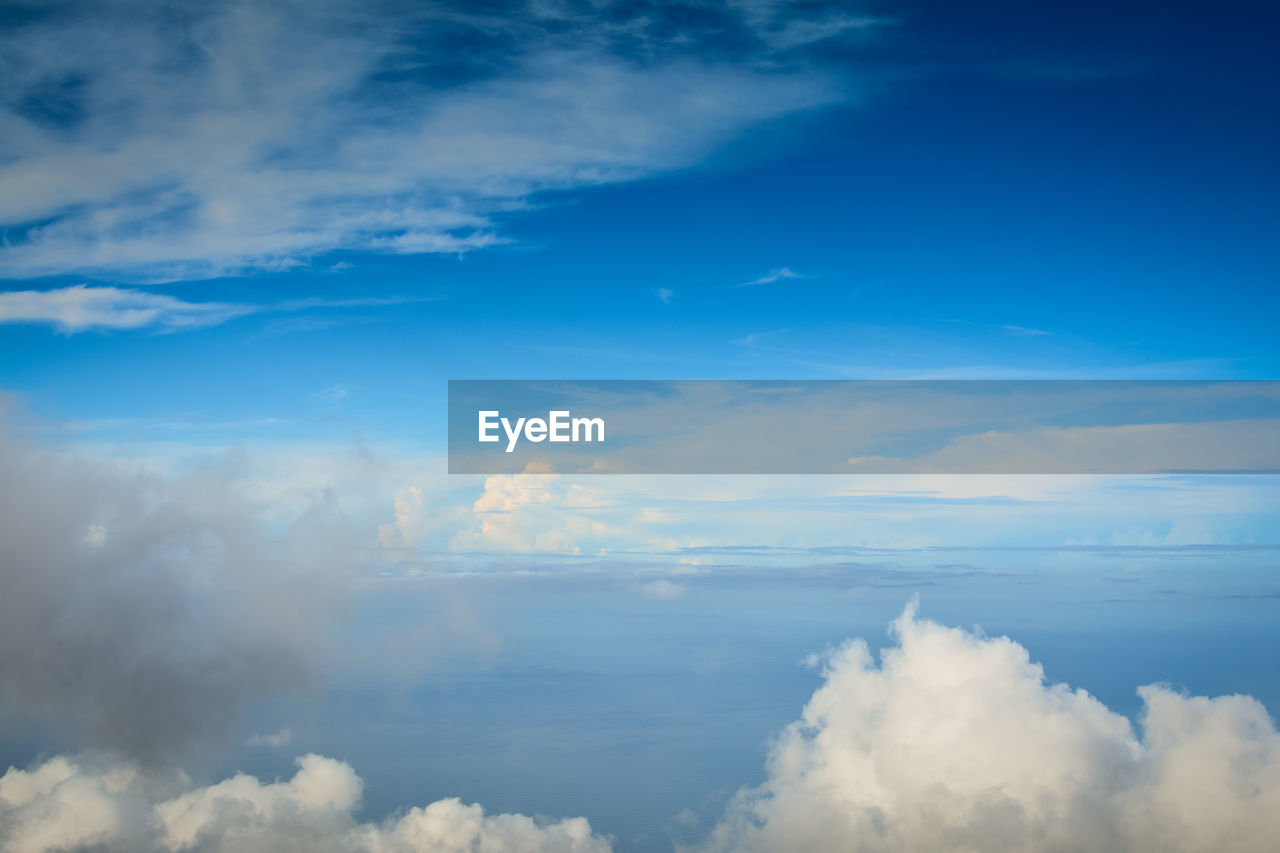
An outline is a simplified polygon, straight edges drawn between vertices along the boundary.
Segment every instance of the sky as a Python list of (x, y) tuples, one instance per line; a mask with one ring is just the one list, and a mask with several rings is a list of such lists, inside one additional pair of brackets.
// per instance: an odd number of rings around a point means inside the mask
[(0, 846), (14, 850), (826, 850), (1266, 849), (1280, 831), (1280, 740), (1274, 725), (1279, 490), (1272, 475), (448, 475), (448, 379), (1278, 379), (1280, 116), (1270, 105), (1280, 77), (1272, 43), (1280, 8), (1261, 3), (743, 0), (739, 2), (143, 2), (0, 3), (0, 770)]

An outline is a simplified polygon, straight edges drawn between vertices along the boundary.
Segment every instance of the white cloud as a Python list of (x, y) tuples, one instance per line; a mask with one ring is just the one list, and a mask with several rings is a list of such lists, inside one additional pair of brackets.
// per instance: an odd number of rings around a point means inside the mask
[(291, 729), (285, 727), (275, 732), (266, 734), (256, 734), (246, 739), (245, 745), (252, 747), (266, 747), (275, 749), (282, 748), (292, 742), (293, 736)]
[(768, 273), (758, 278), (735, 285), (738, 287), (745, 287), (771, 284), (783, 279), (791, 279), (806, 278), (807, 276), (794, 271), (787, 267), (771, 269)]
[[(0, 323), (42, 323), (52, 325), (65, 334), (94, 330), (154, 329), (164, 332), (175, 332), (221, 324), (235, 318), (258, 313), (290, 313), (324, 309), (391, 306), (418, 300), (389, 297), (375, 297), (335, 300), (315, 298), (295, 299), (272, 303), (244, 304), (217, 302), (194, 302), (147, 290), (99, 286), (76, 285), (57, 289), (0, 292)], [(346, 386), (334, 386), (319, 393), (329, 402), (336, 402), (346, 395)]]
[(325, 388), (313, 393), (312, 397), (318, 401), (332, 405), (337, 405), (349, 395), (350, 391), (350, 387), (342, 384), (337, 384)]
[(850, 31), (866, 31), (892, 24), (894, 20), (887, 18), (854, 14), (840, 4), (833, 4), (816, 18), (803, 18), (795, 16), (795, 6), (786, 0), (742, 0), (739, 4), (762, 38), (775, 47), (783, 49), (801, 46), (835, 37)]
[(472, 509), (474, 519), (479, 521), (479, 528), (466, 527), (458, 531), (450, 542), (451, 549), (457, 551), (477, 551), (490, 550), (579, 554), (588, 551), (597, 551), (624, 533), (619, 528), (602, 520), (598, 514), (609, 507), (603, 493), (598, 489), (562, 479), (559, 474), (526, 473), (517, 475), (497, 475), (486, 478), (483, 493), (474, 503)]
[(465, 805), (456, 799), (441, 800), (378, 823), (358, 823), (352, 814), (359, 804), (364, 783), (347, 764), (311, 753), (298, 759), (299, 770), (290, 780), (265, 783), (244, 773), (205, 787), (193, 787), (169, 773), (154, 778), (126, 764), (96, 767), (59, 756), (27, 771), (11, 768), (0, 779), (0, 844), (11, 853), (51, 853), (55, 851), (193, 851), (251, 853), (286, 850), (306, 850), (321, 853), (469, 853), (473, 851), (509, 851), (513, 853), (604, 853), (610, 849), (609, 841), (593, 833), (586, 819), (537, 820), (518, 814), (487, 815), (479, 805)]
[[(5, 29), (0, 45), (7, 64), (0, 88), (0, 224), (9, 228), (0, 253), (0, 276), (27, 277), (78, 271), (167, 280), (296, 267), (319, 253), (340, 249), (406, 253), (460, 253), (504, 242), (494, 217), (530, 207), (531, 194), (631, 180), (694, 163), (754, 123), (845, 99), (844, 86), (809, 63), (783, 61), (766, 40), (719, 63), (693, 39), (670, 38), (656, 8), (642, 16), (623, 7), (585, 14), (546, 3), (493, 15), (461, 5), (261, 4), (224, 0), (161, 12), (144, 4), (78, 4)], [(751, 32), (751, 17), (728, 5), (709, 9), (728, 28)]]
[(423, 511), (424, 498), (422, 488), (415, 486), (408, 486), (397, 490), (394, 496), (394, 522), (379, 524), (378, 539), (381, 546), (388, 549), (411, 547), (418, 542), (423, 528), (423, 520), (429, 516)]
[(1040, 329), (1015, 325), (1002, 325), (1000, 328), (1007, 333), (1016, 336), (1048, 336), (1053, 334), (1048, 331)]
[(377, 537), (380, 547), (389, 550), (411, 550), (424, 545), (430, 536), (436, 533), (445, 537), (445, 542), (436, 543), (443, 546), (447, 540), (470, 515), (466, 507), (444, 502), (446, 498), (440, 483), (425, 487), (415, 485), (403, 486), (395, 489), (393, 497), (394, 522), (377, 525)]
[(707, 844), (706, 850), (761, 851), (856, 849), (860, 851), (1164, 851), (1270, 851), (1280, 832), (1280, 737), (1262, 704), (1246, 696), (1189, 697), (1156, 685), (1138, 690), (1145, 704), (1141, 733), (1084, 691), (1049, 683), (1023, 647), (1004, 637), (990, 638), (918, 619), (912, 605), (894, 625), (898, 644), (884, 652), (878, 665), (862, 641), (848, 643), (825, 659), (824, 683), (805, 708), (802, 718), (784, 731), (770, 750), (767, 782), (738, 794)]
[(671, 299), (674, 294), (673, 290), (663, 287), (661, 287), (656, 289), (656, 294), (660, 301), (667, 305), (671, 305)]
[(763, 339), (788, 333), (790, 330), (785, 328), (776, 330), (756, 332), (750, 333), (742, 337), (730, 341), (730, 343), (740, 346), (751, 346)]
[(110, 287), (89, 287), (78, 285), (66, 288), (42, 291), (29, 290), (0, 293), (0, 323), (49, 323), (66, 333), (95, 329), (134, 329), (151, 327), (174, 331), (218, 324), (254, 311), (253, 306), (215, 302), (190, 302), (159, 293)]
[(681, 826), (689, 828), (696, 826), (700, 822), (700, 817), (697, 812), (689, 808), (685, 808), (676, 814), (674, 818), (675, 823)]

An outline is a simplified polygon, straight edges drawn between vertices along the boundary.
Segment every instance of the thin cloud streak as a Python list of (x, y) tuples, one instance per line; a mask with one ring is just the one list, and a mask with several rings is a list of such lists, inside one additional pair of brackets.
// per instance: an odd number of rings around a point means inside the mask
[(755, 332), (746, 335), (740, 338), (734, 339), (729, 343), (741, 346), (751, 346), (763, 339), (780, 335), (787, 334), (790, 330), (785, 328), (776, 330)]
[(771, 284), (784, 279), (797, 279), (806, 278), (809, 276), (794, 271), (788, 267), (782, 267), (770, 270), (767, 274), (756, 279), (735, 285), (737, 287), (750, 287)]
[(98, 330), (113, 331), (150, 329), (164, 333), (185, 331), (218, 325), (237, 318), (260, 313), (296, 313), (310, 310), (392, 306), (424, 300), (401, 298), (366, 298), (344, 299), (303, 298), (268, 304), (187, 301), (168, 295), (144, 290), (76, 285), (70, 287), (43, 291), (29, 290), (0, 293), (0, 324), (33, 323), (51, 325), (64, 334)]

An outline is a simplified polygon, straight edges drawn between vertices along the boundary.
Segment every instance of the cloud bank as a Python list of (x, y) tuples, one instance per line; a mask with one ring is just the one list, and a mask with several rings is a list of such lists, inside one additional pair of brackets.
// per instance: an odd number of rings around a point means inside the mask
[(181, 777), (150, 776), (130, 765), (85, 763), (59, 756), (28, 771), (11, 769), (0, 778), (0, 844), (11, 853), (44, 853), (48, 851), (187, 851), (253, 853), (272, 851), (308, 851), (330, 853), (606, 853), (612, 848), (582, 817), (546, 822), (515, 814), (486, 815), (481, 806), (446, 798), (380, 823), (360, 823), (351, 816), (361, 800), (362, 781), (347, 764), (311, 753), (298, 759), (299, 770), (290, 780), (265, 783), (244, 773), (205, 787), (193, 787)]
[(0, 277), (23, 278), (80, 271), (162, 280), (290, 268), (330, 250), (460, 253), (505, 242), (498, 218), (530, 205), (533, 194), (626, 181), (691, 164), (753, 124), (847, 98), (844, 85), (797, 51), (818, 41), (854, 36), (876, 22), (800, 3), (701, 4), (695, 9), (607, 2), (586, 12), (570, 3), (457, 4), (244, 2), (154, 4), (110, 0), (40, 5), (0, 27), (0, 229)]
[[(1016, 642), (919, 620), (912, 604), (892, 626), (897, 642), (876, 661), (860, 639), (823, 656), (824, 680), (797, 721), (782, 731), (771, 748), (764, 784), (740, 791), (700, 845), (700, 851), (1003, 851), (1026, 853), (1106, 850), (1121, 853), (1271, 850), (1280, 830), (1280, 738), (1263, 705), (1247, 696), (1190, 697), (1157, 685), (1139, 688), (1145, 707), (1139, 729), (1082, 690), (1046, 682), (1043, 671)], [(354, 819), (364, 785), (348, 764), (313, 754), (301, 757), (292, 779), (267, 782), (242, 774), (208, 785), (194, 785), (182, 772), (96, 755), (47, 759), (26, 770), (11, 768), (0, 779), (0, 848), (17, 853), (64, 851), (252, 851), (301, 850), (341, 853), (504, 851), (595, 853), (611, 850), (611, 840), (596, 833), (585, 818), (551, 820), (485, 811), (449, 798), (368, 823)]]
[(1084, 691), (1049, 683), (1023, 647), (1005, 637), (987, 637), (920, 619), (911, 605), (893, 627), (898, 642), (875, 661), (862, 640), (848, 643), (825, 658), (824, 684), (771, 748), (766, 783), (739, 793), (703, 849), (707, 851), (855, 850), (860, 851), (1162, 851), (1270, 851), (1280, 836), (1280, 737), (1262, 704), (1247, 696), (1189, 697), (1158, 685), (1139, 688), (1145, 706), (1140, 731)]

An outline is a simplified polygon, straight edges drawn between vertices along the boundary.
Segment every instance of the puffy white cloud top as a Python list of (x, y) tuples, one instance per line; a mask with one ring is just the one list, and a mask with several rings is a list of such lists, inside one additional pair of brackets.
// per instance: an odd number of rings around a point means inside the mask
[(1156, 685), (1138, 690), (1146, 706), (1139, 735), (1126, 719), (1083, 691), (1049, 683), (1023, 647), (1005, 637), (992, 638), (918, 619), (913, 604), (893, 625), (899, 644), (886, 650), (877, 664), (863, 641), (851, 641), (825, 659), (825, 680), (798, 720), (783, 731), (771, 750), (766, 783), (738, 794), (705, 849), (741, 851), (855, 850), (860, 851), (1267, 851), (1280, 844), (1280, 738), (1263, 705), (1248, 696), (1188, 697)]
[(0, 846), (12, 853), (41, 853), (54, 850), (159, 851), (311, 851), (329, 853), (486, 853), (493, 850), (520, 853), (602, 853), (611, 849), (608, 840), (594, 834), (583, 817), (543, 823), (519, 814), (486, 815), (481, 807), (446, 798), (379, 824), (355, 822), (351, 814), (360, 801), (362, 781), (346, 763), (313, 754), (298, 759), (299, 770), (291, 780), (266, 783), (243, 773), (207, 787), (189, 788), (176, 779), (167, 784), (126, 766), (89, 767), (60, 756), (29, 771), (10, 769), (0, 780)]

